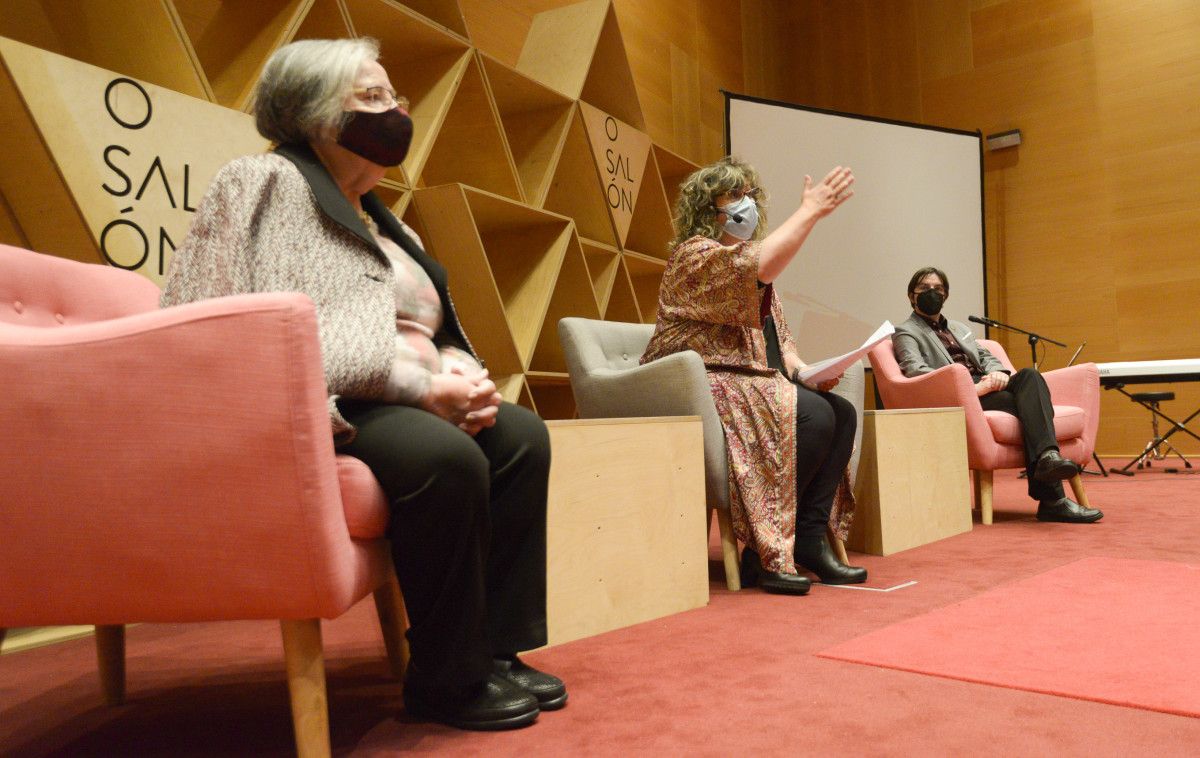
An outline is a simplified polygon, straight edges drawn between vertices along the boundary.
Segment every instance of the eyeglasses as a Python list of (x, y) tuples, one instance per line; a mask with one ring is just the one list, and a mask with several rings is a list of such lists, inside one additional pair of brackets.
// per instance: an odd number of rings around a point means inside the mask
[(744, 197), (749, 197), (752, 199), (757, 200), (761, 192), (761, 188), (757, 187), (753, 187), (747, 190), (744, 190), (740, 188), (734, 189), (726, 193), (733, 202), (739, 201)]
[(383, 86), (373, 86), (366, 88), (353, 90), (353, 94), (363, 103), (374, 109), (381, 111), (389, 110), (396, 107), (406, 111), (409, 109), (409, 100), (405, 97), (396, 95), (395, 91)]
[(935, 291), (945, 296), (946, 292), (944, 287), (940, 285), (934, 286), (922, 285), (918, 285), (913, 292), (916, 294), (920, 294), (929, 291)]

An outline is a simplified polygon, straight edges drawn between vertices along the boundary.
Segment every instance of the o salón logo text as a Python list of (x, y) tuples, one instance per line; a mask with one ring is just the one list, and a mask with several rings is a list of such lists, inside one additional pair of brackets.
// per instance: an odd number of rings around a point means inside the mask
[[(110, 144), (103, 150), (103, 160), (114, 175), (102, 184), (102, 188), (114, 197), (127, 198), (132, 194), (132, 202), (140, 202), (149, 190), (160, 185), (171, 208), (193, 213), (197, 209), (191, 205), (190, 166), (185, 162), (182, 167), (182, 186), (173, 190), (161, 157), (156, 154), (144, 170), (138, 169), (139, 159), (130, 148), (119, 144)], [(167, 252), (175, 250), (176, 244), (160, 224), (157, 229), (157, 240), (153, 245), (145, 229), (130, 217), (119, 217), (106, 224), (99, 236), (99, 246), (104, 259), (113, 266), (128, 270), (140, 269), (146, 264), (153, 249), (157, 247), (157, 269), (160, 276), (165, 274)], [(132, 133), (147, 126), (153, 117), (153, 106), (148, 93), (138, 82), (121, 76), (109, 82), (104, 92), (104, 102), (108, 115), (116, 124)], [(135, 103), (124, 102), (119, 114), (116, 103), (123, 92), (134, 99)], [(130, 205), (119, 210), (122, 216), (133, 212), (134, 206)], [(134, 192), (134, 179), (142, 177)]]

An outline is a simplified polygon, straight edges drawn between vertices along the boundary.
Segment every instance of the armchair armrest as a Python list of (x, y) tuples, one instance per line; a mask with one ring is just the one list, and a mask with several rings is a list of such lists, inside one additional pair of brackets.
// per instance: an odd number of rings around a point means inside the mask
[(897, 376), (888, 378), (887, 383), (892, 385), (884, 399), (887, 408), (971, 407), (972, 401), (978, 408), (978, 398), (968, 370), (961, 365), (951, 364), (922, 375), (914, 377)]
[(1069, 405), (1083, 408), (1085, 415), (1085, 425), (1081, 439), (1084, 449), (1083, 456), (1085, 461), (1090, 458), (1094, 450), (1098, 431), (1100, 408), (1100, 390), (1098, 369), (1095, 363), (1090, 362), (1047, 372), (1043, 375), (1051, 394), (1052, 402), (1058, 405)]
[[(5, 537), (0, 566), (12, 608), (39, 607), (39, 622), (86, 623), (233, 618), (311, 618), (313, 607), (332, 617), (349, 605), (365, 578), (350, 576), (357, 561), (343, 560), (354, 547), (348, 535), (338, 487), (314, 306), (303, 294), (277, 293), (222, 298), (75, 326), (31, 328), (0, 324), (0, 373), (7, 387), (0, 395), (0, 419), (11, 451), (0, 457), (0, 475), (10, 507), (0, 508), (0, 533)], [(58, 535), (53, 552), (45, 550), (46, 534)], [(155, 586), (153, 602), (136, 589)], [(0, 625), (21, 625), (21, 619), (5, 617)]]

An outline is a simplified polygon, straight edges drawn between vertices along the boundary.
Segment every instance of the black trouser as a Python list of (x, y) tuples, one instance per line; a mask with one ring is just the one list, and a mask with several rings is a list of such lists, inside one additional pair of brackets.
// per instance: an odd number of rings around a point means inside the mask
[[(858, 415), (853, 404), (841, 397), (827, 392), (815, 392), (795, 382), (797, 393), (796, 456), (797, 513), (795, 534), (797, 538), (825, 536), (834, 498), (843, 473), (851, 458)], [(764, 332), (769, 367), (785, 373), (777, 331), (772, 318), (765, 319)]]
[(411, 665), (424, 687), (458, 689), (482, 680), (493, 670), (492, 658), (546, 645), (546, 508), (550, 453), (549, 438), (543, 421), (527, 409), (504, 402), (494, 425), (472, 437), (437, 416), (416, 408), (342, 400), (338, 402), (345, 418), (359, 429), (356, 438), (338, 451), (363, 460), (378, 479), (392, 508), (388, 534), (409, 620)]
[(1021, 424), (1026, 464), (1026, 475), (1029, 496), (1037, 501), (1056, 500), (1065, 496), (1061, 482), (1045, 483), (1036, 481), (1032, 475), (1037, 459), (1049, 449), (1058, 450), (1053, 423), (1054, 413), (1050, 393), (1042, 375), (1033, 368), (1024, 368), (1011, 375), (1006, 389), (980, 396), (980, 403), (984, 411), (1001, 411), (1016, 416)]
[(797, 494), (796, 537), (825, 537), (834, 497), (852, 453), (858, 415), (853, 404), (840, 396), (826, 392), (815, 392), (797, 383), (796, 466)]

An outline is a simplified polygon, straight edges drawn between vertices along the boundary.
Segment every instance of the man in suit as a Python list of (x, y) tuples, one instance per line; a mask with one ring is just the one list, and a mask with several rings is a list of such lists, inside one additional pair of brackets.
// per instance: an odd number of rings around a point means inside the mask
[(953, 363), (961, 364), (971, 373), (983, 411), (1001, 411), (1017, 416), (1021, 424), (1025, 453), (1029, 496), (1039, 502), (1037, 517), (1041, 522), (1092, 523), (1102, 518), (1102, 511), (1084, 507), (1065, 496), (1061, 481), (1076, 475), (1080, 471), (1075, 464), (1061, 456), (1055, 437), (1050, 393), (1043, 377), (1035, 369), (1027, 368), (1010, 375), (997, 358), (977, 343), (970, 328), (964, 323), (947, 319), (941, 312), (949, 294), (949, 284), (945, 273), (933, 266), (917, 270), (908, 284), (908, 297), (914, 313), (897, 327), (892, 341), (898, 364), (906, 377), (920, 376)]

